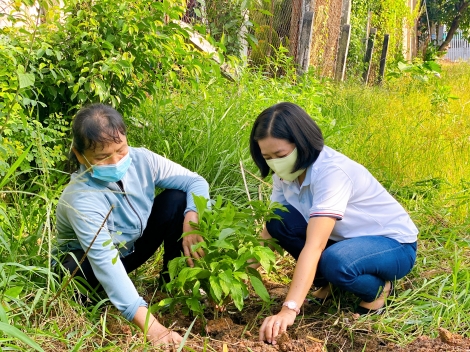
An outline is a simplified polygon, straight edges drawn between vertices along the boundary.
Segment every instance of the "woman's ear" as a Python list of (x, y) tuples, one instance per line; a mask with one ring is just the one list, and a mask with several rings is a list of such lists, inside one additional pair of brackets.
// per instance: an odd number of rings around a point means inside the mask
[(79, 162), (80, 164), (84, 165), (88, 168), (91, 167), (91, 166), (83, 156), (82, 154), (78, 152), (78, 151), (75, 147), (71, 147), (72, 151)]

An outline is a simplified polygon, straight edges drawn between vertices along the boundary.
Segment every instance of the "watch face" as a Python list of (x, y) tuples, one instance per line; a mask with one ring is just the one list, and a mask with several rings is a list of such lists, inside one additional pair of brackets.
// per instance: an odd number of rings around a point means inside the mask
[(290, 309), (296, 309), (297, 305), (295, 302), (291, 301), (287, 303), (287, 307)]

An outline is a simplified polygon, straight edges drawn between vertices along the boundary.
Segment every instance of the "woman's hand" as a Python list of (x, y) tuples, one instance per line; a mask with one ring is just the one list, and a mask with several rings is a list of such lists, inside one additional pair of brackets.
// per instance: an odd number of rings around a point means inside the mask
[(159, 330), (159, 332), (157, 336), (152, 336), (149, 332), (148, 337), (149, 340), (154, 346), (164, 348), (162, 349), (168, 348), (174, 346), (178, 348), (183, 339), (179, 334), (175, 332), (165, 328), (162, 326), (164, 328)]
[(269, 343), (276, 344), (276, 337), (286, 331), (288, 326), (293, 325), (296, 315), (295, 311), (291, 310), (287, 308), (283, 307), (281, 311), (277, 315), (266, 317), (260, 329), (259, 336), (259, 341), (266, 341)]
[(163, 347), (165, 349), (172, 346), (179, 346), (183, 339), (179, 334), (166, 328), (166, 327), (159, 323), (155, 317), (148, 311), (147, 307), (142, 306), (138, 308), (136, 313), (132, 321), (137, 325), (138, 325), (141, 330), (146, 333), (148, 341), (149, 341), (155, 346)]
[[(188, 258), (187, 261), (189, 266), (193, 268), (194, 264), (192, 258), (199, 259), (205, 255), (205, 254), (202, 248), (200, 248), (196, 251), (192, 252), (192, 246), (197, 244), (203, 241), (203, 239), (200, 235), (194, 234), (189, 234), (184, 237), (182, 243), (183, 251), (184, 255)], [(188, 211), (185, 217), (183, 225), (183, 232), (189, 232), (194, 229), (190, 226), (190, 222), (198, 223), (198, 216), (196, 212), (192, 211)]]

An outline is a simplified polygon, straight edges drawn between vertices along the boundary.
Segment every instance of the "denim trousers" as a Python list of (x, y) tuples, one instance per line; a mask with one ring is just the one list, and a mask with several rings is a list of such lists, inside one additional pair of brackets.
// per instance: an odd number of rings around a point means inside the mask
[[(366, 302), (373, 302), (380, 294), (386, 281), (394, 281), (403, 277), (410, 272), (414, 265), (416, 257), (417, 243), (401, 243), (394, 239), (382, 236), (367, 235), (335, 242), (329, 239), (319, 261), (314, 281), (314, 286), (321, 287), (330, 283), (339, 288), (352, 293)], [(275, 219), (266, 223), (268, 233), (277, 240), (279, 245), (297, 260), (306, 242), (307, 221), (292, 205), (287, 205), (288, 212), (275, 211), (282, 219)]]
[[(155, 197), (151, 213), (149, 217), (147, 225), (141, 237), (134, 242), (134, 251), (125, 257), (121, 257), (122, 263), (128, 273), (132, 272), (147, 261), (163, 243), (164, 248), (162, 279), (166, 282), (171, 281), (167, 269), (167, 265), (170, 260), (181, 255), (182, 249), (182, 241), (181, 236), (183, 231), (184, 211), (186, 207), (186, 193), (180, 190), (166, 189)], [(77, 271), (76, 276), (84, 279), (91, 288), (96, 288), (99, 284), (90, 263), (86, 257), (79, 270)], [(76, 259), (80, 260), (84, 254), (84, 250), (75, 250), (73, 254), (67, 253), (62, 261), (64, 268), (72, 273), (78, 265)]]

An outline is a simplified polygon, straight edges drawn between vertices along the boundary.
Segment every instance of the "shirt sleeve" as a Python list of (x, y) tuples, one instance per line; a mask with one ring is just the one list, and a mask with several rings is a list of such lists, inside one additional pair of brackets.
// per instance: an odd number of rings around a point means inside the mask
[(181, 190), (187, 193), (187, 205), (184, 214), (191, 210), (196, 211), (196, 207), (193, 199), (193, 195), (203, 196), (205, 199), (209, 200), (209, 186), (206, 180), (201, 176), (196, 173), (191, 171), (176, 163), (146, 149), (149, 162), (153, 170), (155, 186), (160, 188), (169, 189), (176, 189)]
[(273, 178), (273, 187), (271, 197), (271, 202), (277, 202), (284, 205), (288, 205), (288, 203), (285, 197), (282, 185), (282, 182), (277, 175), (273, 175), (272, 180)]
[[(139, 295), (134, 285), (130, 279), (119, 257), (117, 248), (112, 247), (112, 239), (106, 225), (98, 232), (111, 206), (103, 196), (99, 196), (99, 192), (91, 190), (86, 196), (64, 197), (61, 205), (64, 210), (69, 223), (75, 233), (82, 248), (85, 252), (90, 247), (87, 257), (96, 277), (103, 287), (107, 294), (112, 304), (129, 320), (133, 319), (139, 306), (147, 306), (147, 303)], [(91, 244), (97, 232), (96, 240)], [(113, 258), (117, 259), (113, 265)], [(71, 202), (66, 202), (68, 197)]]
[(313, 195), (312, 207), (310, 209), (310, 217), (323, 216), (333, 217), (339, 220), (342, 220), (348, 203), (351, 197), (353, 189), (353, 185), (352, 181), (346, 173), (340, 167), (330, 167), (319, 174), (312, 183), (310, 187)]

